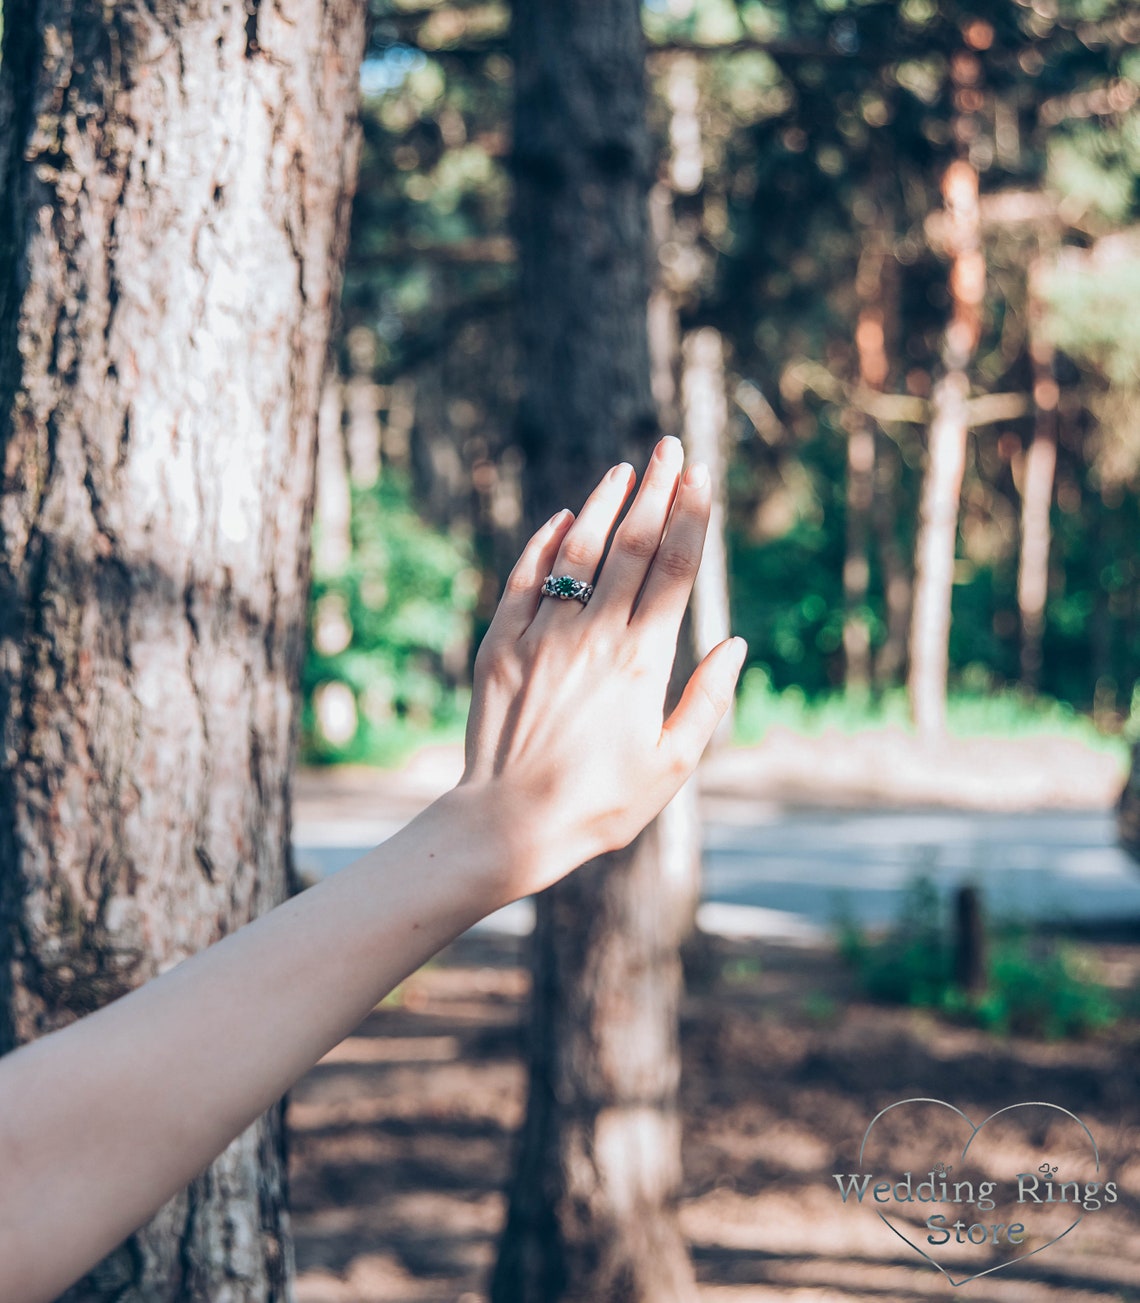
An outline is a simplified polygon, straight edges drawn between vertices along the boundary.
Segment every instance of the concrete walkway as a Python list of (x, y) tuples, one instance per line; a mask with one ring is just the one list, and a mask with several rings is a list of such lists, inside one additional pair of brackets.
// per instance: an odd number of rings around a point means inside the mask
[[(835, 757), (823, 783), (820, 739), (773, 748), (727, 749), (704, 764), (700, 779), (704, 822), (705, 876), (699, 925), (724, 935), (758, 936), (813, 945), (825, 939), (839, 911), (869, 926), (894, 918), (909, 879), (922, 872), (947, 891), (965, 880), (979, 883), (991, 913), (1057, 921), (1140, 919), (1140, 868), (1116, 847), (1112, 800), (1120, 780), (1114, 761), (1096, 753), (1057, 757), (1033, 767), (1043, 748), (1021, 744), (1015, 755), (964, 746), (942, 764), (911, 762), (898, 755), (898, 737), (862, 744), (843, 738), (822, 750)], [(427, 748), (400, 771), (349, 769), (299, 771), (294, 782), (294, 845), (301, 872), (315, 878), (342, 867), (393, 833), (458, 779), (463, 769), (460, 747)], [(531, 903), (519, 902), (479, 926), (518, 933), (530, 930)], [(954, 796), (966, 806), (988, 803), (993, 809), (960, 808), (899, 802), (899, 787), (908, 796)], [(803, 801), (826, 793), (833, 805), (809, 808)], [(884, 783), (885, 747), (897, 776)], [(1041, 793), (1048, 797), (1045, 808), (1025, 809)], [(867, 746), (881, 752), (878, 774)]]

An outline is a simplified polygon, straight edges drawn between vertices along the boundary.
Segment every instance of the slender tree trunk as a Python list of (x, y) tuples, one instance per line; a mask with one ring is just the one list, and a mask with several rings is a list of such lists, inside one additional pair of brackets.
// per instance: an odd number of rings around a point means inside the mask
[(904, 552), (896, 533), (901, 458), (896, 447), (884, 439), (876, 460), (876, 471), (871, 518), (876, 537), (886, 599), (887, 635), (874, 658), (874, 680), (877, 692), (900, 682), (906, 662), (908, 634), (911, 616), (912, 586)]
[(1045, 606), (1047, 601), (1050, 540), (1050, 515), (1057, 453), (1057, 413), (1060, 393), (1053, 373), (1054, 349), (1044, 330), (1044, 315), (1039, 286), (1042, 265), (1036, 260), (1029, 270), (1027, 293), (1035, 418), (1033, 436), (1027, 454), (1021, 508), (1021, 540), (1018, 577), (1018, 600), (1021, 629), (1021, 680), (1028, 689), (1036, 691), (1040, 679)]
[(318, 575), (337, 575), (343, 572), (351, 556), (351, 495), (346, 450), (342, 424), (344, 388), (334, 367), (330, 366), (325, 379), (318, 414), (318, 430), (313, 567)]
[[(704, 181), (703, 146), (700, 122), (699, 64), (694, 56), (682, 55), (670, 61), (661, 89), (669, 114), (669, 150), (650, 193), (650, 226), (656, 254), (648, 322), (652, 389), (662, 431), (680, 436), (690, 459), (704, 461), (710, 468), (712, 507), (702, 565), (695, 584), (692, 603), (692, 645), (686, 645), (685, 678), (708, 650), (730, 634), (727, 554), (725, 544), (725, 491), (727, 407), (723, 341), (716, 330), (706, 326), (682, 335), (680, 320), (683, 307), (695, 298), (703, 266), (699, 199), (688, 199), (689, 210), (678, 219), (677, 197), (698, 196)], [(713, 745), (721, 744), (732, 736), (732, 709), (719, 724)], [(689, 826), (698, 827), (695, 809)], [(699, 865), (699, 845), (694, 857)]]
[(1140, 741), (1133, 743), (1129, 773), (1118, 804), (1118, 834), (1121, 844), (1133, 858), (1140, 862)]
[(870, 575), (868, 548), (870, 515), (873, 502), (875, 442), (872, 420), (864, 414), (851, 409), (845, 414), (847, 427), (846, 508), (846, 553), (843, 571), (845, 610), (843, 633), (845, 691), (863, 696), (869, 691), (871, 674), (870, 631), (864, 608), (866, 602)]
[(680, 320), (681, 308), (693, 298), (701, 274), (703, 258), (698, 246), (701, 224), (699, 200), (693, 202), (683, 221), (678, 221), (677, 197), (698, 195), (703, 185), (703, 148), (699, 112), (700, 98), (698, 61), (694, 55), (683, 54), (671, 59), (658, 88), (669, 115), (669, 149), (660, 166), (658, 178), (650, 192), (650, 223), (655, 252), (655, 274), (649, 301), (649, 338), (652, 390), (662, 431), (683, 438), (680, 392), (682, 375), (682, 334)]
[(347, 381), (345, 398), (348, 415), (347, 451), (350, 483), (357, 488), (371, 488), (379, 481), (381, 469), (382, 431), (379, 413), (383, 388), (360, 376), (353, 376)]
[(665, 180), (659, 179), (652, 187), (649, 197), (649, 220), (653, 246), (656, 252), (655, 273), (648, 304), (647, 326), (651, 373), (651, 389), (656, 407), (659, 427), (663, 433), (682, 437), (682, 422), (679, 398), (681, 340), (676, 294), (669, 271), (662, 263), (661, 252), (672, 245), (674, 236), (673, 190)]
[[(511, 1185), (509, 1214), (491, 1287), (494, 1303), (589, 1300), (593, 1303), (669, 1303), (696, 1298), (692, 1272), (674, 1216), (680, 1177), (677, 1019), (680, 984), (678, 941), (686, 911), (664, 874), (659, 820), (625, 850), (590, 863), (539, 897), (532, 960), (534, 976), (527, 1113)], [(642, 42), (638, 6), (630, 0), (520, 0), (514, 5), (516, 222), (520, 253), (523, 392), (518, 417), (526, 515), (532, 525), (565, 505), (578, 506), (601, 472), (621, 457), (643, 465), (657, 434), (647, 343), (649, 142), (645, 119)]]
[(923, 480), (916, 551), (908, 688), (913, 717), (920, 736), (931, 740), (944, 733), (952, 591), (960, 499), (968, 429), (969, 366), (979, 339), (985, 284), (985, 262), (981, 252), (977, 172), (962, 158), (949, 165), (944, 176), (942, 190), (947, 217), (952, 262), (949, 281), (953, 309), (943, 344), (943, 372), (932, 392), (927, 462)]
[[(0, 793), (0, 1048), (7, 1050), (105, 1004), (279, 902), (286, 892), (295, 699), (304, 640), (317, 412), (357, 156), (356, 104), (366, 16), (358, 0), (294, 0), (281, 6), (94, 4), (7, 0), (0, 99), (0, 719), (4, 749)], [(291, 1296), (292, 1254), (284, 1196), (283, 1107), (251, 1126), (208, 1170), (65, 1296), (77, 1300), (283, 1300)]]
[[(865, 694), (869, 690), (871, 675), (869, 626), (864, 610), (870, 578), (868, 547), (874, 492), (875, 456), (874, 426), (869, 416), (851, 406), (844, 415), (847, 433), (846, 514), (846, 553), (843, 574), (845, 609), (843, 636), (846, 691)], [(876, 229), (863, 251), (856, 274), (856, 292), (860, 306), (855, 336), (861, 388), (882, 390), (888, 374), (884, 321), (884, 265), (887, 253), (883, 231)]]
[[(707, 326), (685, 335), (682, 351), (683, 438), (690, 460), (706, 462), (710, 471), (711, 505), (710, 518), (700, 570), (695, 581), (691, 604), (695, 655), (698, 659), (731, 634), (725, 529), (726, 513), (725, 505), (727, 400), (725, 390), (724, 344), (719, 331)], [(713, 736), (713, 745), (724, 745), (732, 737), (733, 711), (729, 708)]]

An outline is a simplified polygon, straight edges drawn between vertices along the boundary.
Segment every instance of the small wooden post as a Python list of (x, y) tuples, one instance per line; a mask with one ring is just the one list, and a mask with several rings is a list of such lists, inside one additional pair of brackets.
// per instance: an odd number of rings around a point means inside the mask
[(954, 981), (961, 990), (976, 995), (984, 991), (987, 985), (985, 936), (980, 893), (975, 885), (963, 884), (956, 893), (956, 907), (954, 949)]

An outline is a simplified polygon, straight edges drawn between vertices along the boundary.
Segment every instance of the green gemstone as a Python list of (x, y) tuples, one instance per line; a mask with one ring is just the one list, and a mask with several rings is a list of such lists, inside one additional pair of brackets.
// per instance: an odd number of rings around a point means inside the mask
[(576, 585), (576, 581), (571, 577), (561, 577), (556, 580), (555, 587), (557, 594), (561, 597), (571, 597), (574, 593)]

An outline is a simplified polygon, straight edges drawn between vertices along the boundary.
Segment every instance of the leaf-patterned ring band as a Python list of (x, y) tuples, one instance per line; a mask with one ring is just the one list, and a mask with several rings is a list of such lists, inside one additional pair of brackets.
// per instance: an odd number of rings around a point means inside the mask
[(541, 595), (556, 597), (562, 600), (578, 600), (584, 605), (588, 602), (593, 591), (593, 585), (569, 575), (556, 576), (549, 575), (544, 578), (541, 590)]

